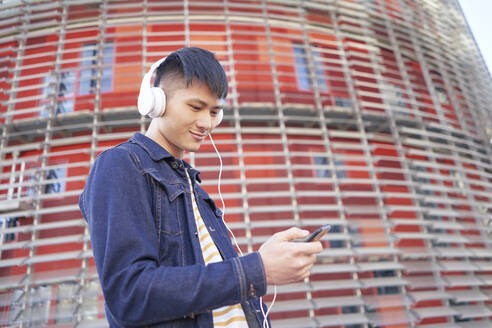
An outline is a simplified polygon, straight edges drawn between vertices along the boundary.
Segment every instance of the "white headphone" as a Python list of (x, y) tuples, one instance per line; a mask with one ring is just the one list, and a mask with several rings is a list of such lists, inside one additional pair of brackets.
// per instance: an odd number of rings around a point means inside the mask
[[(151, 87), (151, 79), (155, 70), (165, 61), (167, 57), (165, 57), (152, 64), (149, 70), (144, 76), (142, 80), (139, 94), (138, 99), (138, 109), (141, 115), (147, 115), (152, 118), (160, 117), (164, 114), (166, 106), (166, 96), (163, 90), (159, 87)], [(216, 122), (214, 128), (220, 124), (223, 118), (223, 109), (221, 109), (218, 114)]]

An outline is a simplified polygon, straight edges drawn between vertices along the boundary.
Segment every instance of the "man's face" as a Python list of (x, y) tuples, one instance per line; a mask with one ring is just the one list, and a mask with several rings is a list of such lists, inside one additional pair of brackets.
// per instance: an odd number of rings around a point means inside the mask
[(165, 113), (162, 117), (155, 118), (149, 128), (147, 135), (164, 147), (167, 151), (177, 158), (182, 158), (184, 151), (194, 152), (198, 150), (200, 146), (207, 136), (211, 132), (217, 121), (219, 111), (222, 110), (222, 100), (217, 98), (210, 90), (207, 85), (195, 80), (187, 87), (178, 87), (170, 93), (166, 92), (167, 97)]

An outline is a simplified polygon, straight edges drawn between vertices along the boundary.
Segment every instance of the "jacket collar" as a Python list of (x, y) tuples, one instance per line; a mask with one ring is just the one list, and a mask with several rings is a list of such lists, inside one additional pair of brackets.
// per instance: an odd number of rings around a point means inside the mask
[(134, 142), (144, 149), (154, 161), (159, 161), (163, 159), (175, 159), (173, 155), (171, 155), (168, 151), (153, 140), (142, 134), (137, 132), (130, 138), (130, 142)]
[(181, 159), (176, 158), (171, 154), (164, 148), (156, 142), (150, 138), (142, 134), (137, 132), (131, 137), (129, 141), (137, 144), (148, 153), (152, 160), (157, 161), (164, 159), (169, 162), (172, 168), (178, 170), (184, 167), (184, 168), (189, 169), (190, 175), (192, 177), (201, 183), (201, 180), (199, 176), (199, 171), (193, 168), (190, 164), (185, 161)]

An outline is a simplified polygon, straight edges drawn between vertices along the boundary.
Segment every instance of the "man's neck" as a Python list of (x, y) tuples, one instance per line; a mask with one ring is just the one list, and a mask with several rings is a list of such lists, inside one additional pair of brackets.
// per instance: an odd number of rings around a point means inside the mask
[(155, 142), (157, 143), (167, 151), (176, 158), (181, 159), (183, 159), (184, 155), (184, 151), (182, 150), (177, 149), (166, 140), (159, 132), (154, 129), (152, 129), (152, 124), (151, 124), (145, 134), (145, 136), (151, 139)]

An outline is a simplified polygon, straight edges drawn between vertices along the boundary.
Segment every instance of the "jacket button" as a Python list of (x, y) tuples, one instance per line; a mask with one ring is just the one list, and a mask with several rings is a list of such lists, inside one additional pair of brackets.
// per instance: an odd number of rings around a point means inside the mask
[(249, 293), (248, 293), (251, 298), (257, 297), (256, 296), (256, 291), (253, 284), (250, 284), (250, 286)]
[(179, 168), (178, 167), (178, 163), (175, 161), (174, 160), (171, 164), (171, 166), (175, 169)]

